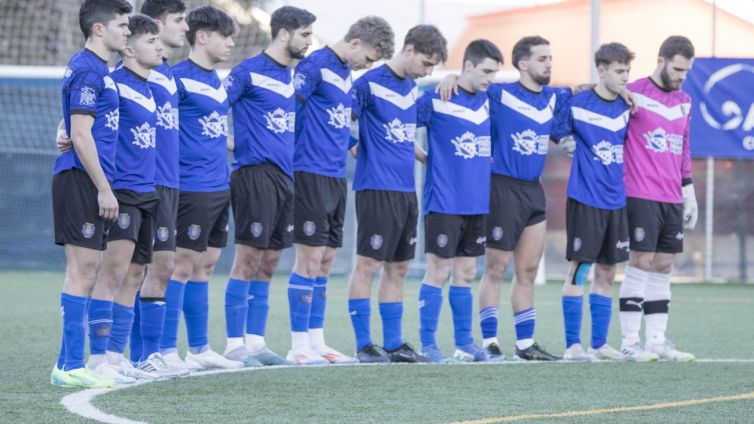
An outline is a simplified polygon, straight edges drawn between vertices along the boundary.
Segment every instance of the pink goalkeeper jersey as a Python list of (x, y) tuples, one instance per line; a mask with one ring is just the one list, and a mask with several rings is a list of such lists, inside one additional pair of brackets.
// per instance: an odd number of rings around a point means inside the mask
[(638, 108), (636, 113), (630, 117), (624, 155), (626, 196), (668, 203), (682, 203), (682, 182), (691, 179), (692, 173), (689, 144), (689, 124), (691, 105), (691, 98), (683, 91), (666, 91), (658, 87), (650, 78), (646, 77), (633, 82), (628, 85)]

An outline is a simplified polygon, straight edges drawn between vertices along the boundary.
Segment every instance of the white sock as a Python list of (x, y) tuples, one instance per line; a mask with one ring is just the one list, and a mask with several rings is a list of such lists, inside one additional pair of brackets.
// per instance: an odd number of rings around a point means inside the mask
[(324, 333), (323, 328), (317, 328), (313, 329), (309, 329), (308, 332), (310, 344), (313, 349), (323, 348), (327, 346), (324, 339)]
[(490, 345), (494, 343), (499, 345), (499, 342), (497, 337), (490, 337), (492, 338), (487, 338), (483, 339), (483, 348), (487, 348)]
[(96, 367), (102, 364), (107, 362), (106, 355), (104, 354), (91, 354), (89, 357), (87, 364), (87, 368), (94, 370)]
[(121, 361), (122, 355), (121, 353), (114, 352), (107, 350), (106, 349), (105, 355), (107, 362), (112, 365), (120, 365)]
[(527, 338), (529, 339), (525, 339), (517, 340), (515, 341), (516, 346), (519, 350), (523, 350), (527, 349), (533, 345), (535, 341), (531, 338)]
[(307, 350), (311, 349), (310, 344), (309, 336), (308, 332), (291, 332), (291, 336), (292, 342), (291, 349), (292, 351)]
[(627, 266), (625, 270), (625, 279), (620, 287), (619, 294), (619, 306), (620, 310), (619, 315), (621, 325), (622, 341), (622, 346), (630, 346), (641, 341), (639, 334), (641, 326), (642, 306), (645, 296), (645, 288), (647, 283), (648, 273), (638, 268)]
[(670, 285), (670, 274), (648, 273), (648, 278), (645, 297), (644, 313), (646, 344), (664, 344), (666, 339), (665, 334), (667, 329), (669, 305), (671, 296)]
[(245, 344), (246, 348), (250, 353), (254, 354), (266, 347), (266, 344), (263, 336), (252, 334), (247, 333), (245, 336)]
[(229, 337), (228, 339), (227, 337), (226, 347), (224, 353), (225, 354), (226, 354), (244, 346), (244, 338), (242, 337)]

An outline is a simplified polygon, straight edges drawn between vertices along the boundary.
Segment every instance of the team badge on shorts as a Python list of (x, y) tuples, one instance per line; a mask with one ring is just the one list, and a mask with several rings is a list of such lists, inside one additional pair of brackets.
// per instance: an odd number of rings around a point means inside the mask
[(164, 242), (168, 240), (169, 236), (169, 231), (167, 227), (161, 226), (162, 227), (158, 227), (156, 235), (158, 240), (162, 242)]
[(253, 237), (257, 238), (261, 236), (263, 230), (263, 226), (261, 223), (257, 222), (253, 222), (250, 227), (250, 230)]
[(316, 225), (314, 222), (310, 221), (305, 221), (303, 224), (303, 230), (305, 235), (310, 236), (311, 236), (315, 233), (316, 229)]
[(678, 232), (675, 237), (677, 240), (682, 241), (684, 238), (684, 234), (682, 232)]
[(495, 241), (498, 241), (502, 239), (503, 235), (503, 231), (502, 227), (496, 226), (498, 227), (494, 227), (492, 232), (492, 236)]
[(381, 248), (383, 243), (383, 238), (381, 235), (375, 234), (370, 237), (370, 246), (371, 246), (373, 250), (377, 250)]
[(636, 241), (640, 242), (644, 240), (646, 235), (644, 228), (640, 227), (636, 227), (634, 233), (634, 237)]
[(443, 248), (448, 245), (448, 236), (445, 234), (439, 234), (437, 237), (436, 242), (438, 246), (438, 247)]
[(131, 220), (130, 214), (126, 213), (120, 213), (118, 217), (117, 222), (118, 226), (122, 229), (126, 229), (130, 226)]
[(578, 237), (576, 237), (573, 242), (573, 248), (574, 252), (579, 252), (582, 246), (582, 240)]
[(88, 239), (92, 237), (93, 236), (95, 232), (95, 228), (94, 224), (90, 223), (84, 223), (82, 227), (82, 233), (84, 237)]
[(197, 240), (200, 237), (201, 233), (201, 226), (197, 224), (193, 224), (188, 227), (188, 235), (189, 239), (193, 240)]

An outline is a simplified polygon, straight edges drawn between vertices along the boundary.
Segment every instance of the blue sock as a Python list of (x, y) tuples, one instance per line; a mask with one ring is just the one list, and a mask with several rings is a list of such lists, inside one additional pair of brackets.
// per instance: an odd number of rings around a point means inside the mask
[(287, 292), (288, 296), (290, 323), (292, 332), (307, 332), (311, 310), (313, 287), (314, 279), (310, 279), (292, 272), (289, 278), (289, 282)]
[(473, 343), (472, 330), (472, 324), (473, 302), (471, 288), (467, 287), (451, 286), (449, 289), (449, 300), (452, 312), (454, 327), (454, 337), (456, 346), (463, 346)]
[(610, 324), (612, 308), (612, 298), (592, 293), (589, 297), (590, 308), (592, 324), (592, 336), (591, 345), (593, 349), (597, 349), (603, 346), (606, 342)]
[(581, 343), (580, 335), (582, 322), (583, 296), (562, 296), (562, 304), (564, 327), (566, 343), (566, 348), (568, 348), (574, 344)]
[(129, 347), (130, 352), (129, 357), (132, 363), (137, 363), (141, 360), (142, 354), (141, 316), (140, 297), (140, 292), (137, 291), (134, 304), (134, 318), (130, 336)]
[(86, 337), (86, 328), (85, 324), (86, 320), (88, 299), (85, 297), (80, 297), (61, 292), (60, 302), (63, 322), (62, 351), (64, 358), (62, 365), (59, 359), (59, 367), (67, 371), (84, 367), (84, 356)]
[(188, 281), (186, 285), (183, 309), (188, 339), (188, 344), (193, 353), (198, 353), (204, 350), (203, 348), (208, 345), (208, 282)]
[(255, 335), (264, 336), (265, 332), (269, 309), (269, 296), (270, 282), (256, 281), (251, 281), (249, 288), (249, 293), (251, 297), (248, 302), (248, 308), (246, 326), (246, 333)]
[(420, 331), (420, 338), (422, 347), (436, 346), (436, 333), (443, 300), (442, 289), (423, 283), (420, 288), (419, 295)]
[(186, 285), (176, 280), (169, 280), (167, 285), (165, 298), (166, 308), (163, 331), (159, 345), (161, 351), (175, 350), (177, 347), (177, 340), (178, 330), (184, 299), (185, 289)]
[(358, 351), (372, 343), (370, 331), (370, 320), (371, 310), (370, 299), (349, 299), (348, 304), (349, 314), (351, 318), (352, 324), (354, 330), (356, 342), (356, 350)]
[(480, 325), (482, 333), (483, 338), (486, 339), (497, 337), (498, 323), (499, 315), (499, 311), (497, 307), (488, 307), (481, 310), (479, 314), (480, 321)]
[(90, 346), (90, 354), (104, 354), (107, 348), (113, 321), (113, 302), (94, 299), (90, 299), (88, 311), (88, 322)]
[(227, 337), (243, 337), (245, 329), (246, 319), (248, 307), (247, 298), (249, 290), (249, 282), (241, 280), (230, 278), (226, 286), (225, 299), (226, 333)]
[(113, 352), (120, 353), (122, 354), (129, 339), (131, 330), (133, 325), (134, 315), (134, 308), (122, 305), (117, 303), (113, 303), (112, 311), (113, 320), (110, 337), (108, 343), (107, 350)]
[(316, 329), (323, 328), (325, 316), (326, 304), (326, 291), (328, 280), (327, 276), (320, 276), (315, 279), (313, 287), (313, 294), (311, 308), (311, 312), (308, 327), (310, 329)]
[(402, 302), (391, 302), (389, 303), (379, 303), (379, 309), (383, 326), (384, 349), (389, 350), (394, 350), (401, 346), (404, 342), (402, 336), (402, 324), (403, 306)]
[(513, 314), (517, 341), (518, 340), (532, 339), (534, 333), (536, 316), (536, 312), (535, 308), (530, 308)]
[(141, 326), (142, 347), (141, 351), (142, 355), (140, 360), (144, 361), (152, 354), (159, 351), (159, 346), (165, 322), (166, 310), (167, 309), (165, 299), (161, 298), (145, 298), (140, 301)]

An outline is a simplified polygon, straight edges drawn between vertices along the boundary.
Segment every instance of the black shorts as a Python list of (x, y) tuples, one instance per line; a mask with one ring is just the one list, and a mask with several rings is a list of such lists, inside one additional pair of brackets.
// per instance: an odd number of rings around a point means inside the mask
[(101, 251), (105, 250), (111, 222), (105, 220), (99, 216), (98, 191), (88, 175), (83, 171), (76, 169), (71, 169), (54, 175), (52, 181), (52, 191), (55, 243), (59, 245), (69, 244)]
[(153, 251), (170, 251), (174, 252), (176, 248), (176, 236), (177, 232), (176, 227), (180, 190), (158, 185), (156, 189), (159, 201), (155, 217), (154, 231), (154, 242)]
[(667, 203), (628, 197), (626, 207), (628, 220), (631, 250), (650, 252), (672, 253), (673, 254), (682, 252), (684, 235), (683, 228), (683, 204)]
[(336, 178), (305, 172), (296, 172), (294, 182), (295, 191), (294, 212), (294, 242), (310, 246), (326, 246), (334, 248), (342, 247), (347, 191), (347, 182), (345, 178)]
[(490, 212), (486, 219), (487, 239), (487, 247), (508, 251), (514, 250), (525, 228), (545, 221), (545, 194), (540, 181), (524, 181), (493, 173), (491, 178), (490, 195)]
[(628, 229), (626, 209), (609, 210), (593, 207), (568, 198), (566, 209), (567, 251), (566, 256), (567, 260), (580, 262), (606, 264), (614, 264), (627, 261), (629, 250)]
[(415, 192), (405, 192), (378, 190), (366, 190), (356, 192), (355, 201), (358, 227), (357, 232), (357, 254), (381, 261), (394, 262), (406, 261), (414, 258), (417, 235), (418, 205)]
[(119, 240), (129, 240), (135, 242), (135, 247), (131, 262), (139, 264), (151, 264), (154, 239), (154, 225), (155, 215), (159, 200), (156, 192), (141, 193), (129, 190), (115, 190), (114, 192), (119, 204), (119, 214), (115, 224), (110, 227), (108, 242)]
[(293, 180), (273, 164), (263, 163), (261, 164), (242, 167), (231, 174), (231, 195), (235, 227), (235, 243), (241, 244), (264, 250), (268, 249), (279, 250), (290, 247), (293, 241)]
[(476, 257), (485, 254), (485, 215), (452, 215), (432, 212), (424, 216), (425, 238), (425, 252), (434, 254), (443, 258), (463, 257)]
[(207, 247), (224, 248), (227, 242), (229, 216), (228, 211), (230, 200), (230, 190), (214, 192), (193, 192), (181, 191), (179, 197), (176, 246), (200, 252), (206, 251)]

